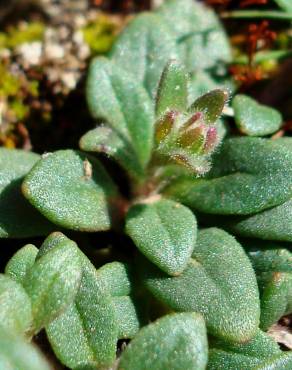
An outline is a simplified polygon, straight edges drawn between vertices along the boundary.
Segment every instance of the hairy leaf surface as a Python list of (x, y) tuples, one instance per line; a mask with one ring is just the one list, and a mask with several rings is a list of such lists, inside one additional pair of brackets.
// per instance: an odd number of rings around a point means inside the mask
[(232, 102), (232, 106), (234, 110), (235, 120), (237, 126), (240, 131), (244, 134), (251, 136), (263, 136), (272, 134), (281, 128), (282, 121), (282, 117), (280, 113), (276, 110), (267, 106), (262, 105), (258, 103), (253, 99), (248, 96), (241, 94), (235, 96)]
[(51, 221), (60, 226), (71, 229), (81, 231), (97, 231), (109, 229), (111, 224), (110, 203), (117, 195), (117, 191), (115, 186), (103, 167), (96, 158), (77, 151), (69, 150), (62, 150), (48, 155), (41, 160), (37, 164), (26, 177), (22, 187), (24, 194), (33, 205)]
[(291, 197), (292, 189), (291, 183), (292, 175), (292, 151), (283, 145), (280, 140), (274, 140), (248, 137), (226, 138), (219, 153), (214, 160), (213, 167), (207, 178), (195, 180), (190, 178), (180, 180), (169, 187), (168, 194), (190, 207), (205, 213), (243, 215), (255, 213), (280, 204), (286, 201)]
[(216, 370), (220, 369), (229, 370), (239, 369), (252, 370), (257, 366), (265, 362), (269, 358), (277, 356), (281, 354), (281, 350), (275, 341), (259, 329), (253, 339), (246, 343), (240, 344), (230, 344), (219, 340), (211, 341), (211, 348), (209, 352), (208, 370)]
[(147, 264), (145, 260), (141, 265), (143, 282), (154, 295), (158, 299), (176, 311), (193, 311), (200, 312), (204, 316), (208, 330), (213, 335), (232, 342), (245, 342), (253, 337), (258, 326), (260, 313), (259, 304), (259, 296), (255, 274), (247, 256), (242, 248), (233, 237), (222, 230), (214, 228), (199, 231), (198, 239), (191, 258), (187, 267), (179, 277), (169, 277), (153, 265)]
[(142, 168), (146, 166), (150, 158), (153, 142), (154, 106), (146, 91), (137, 79), (139, 74), (134, 75), (127, 73), (122, 65), (120, 67), (112, 62), (105, 58), (97, 58), (92, 61), (89, 72), (87, 86), (87, 100), (92, 116), (96, 119), (104, 120), (110, 126), (123, 137), (129, 148), (133, 150)]
[(24, 283), (24, 286), (31, 300), (34, 323), (33, 331), (36, 333), (51, 322), (67, 308), (73, 301), (77, 293), (79, 287), (81, 276), (81, 266), (79, 252), (74, 242), (68, 241), (64, 241), (41, 257), (35, 263), (27, 273)]
[(186, 267), (196, 242), (197, 228), (196, 219), (192, 212), (181, 204), (168, 200), (163, 199), (156, 202), (148, 204), (138, 204), (129, 209), (126, 220), (126, 232), (133, 240), (135, 244), (142, 253), (162, 270), (170, 275), (179, 275)]
[(0, 333), (0, 366), (1, 370), (52, 370), (52, 369), (41, 354), (37, 348), (27, 342), (19, 336), (16, 337), (9, 332), (3, 330), (1, 326)]
[(110, 57), (122, 68), (133, 75), (146, 89), (151, 97), (155, 97), (157, 87), (162, 73), (165, 66), (170, 59), (177, 59), (178, 55), (176, 51), (176, 41), (175, 37), (169, 30), (167, 26), (159, 16), (155, 14), (145, 13), (136, 17), (125, 29), (115, 43)]
[(7, 330), (12, 333), (23, 335), (30, 327), (32, 322), (32, 318), (31, 303), (29, 297), (22, 286), (14, 280), (8, 276), (0, 274), (0, 318), (1, 326)]
[(32, 267), (35, 261), (36, 257), (38, 253), (38, 249), (32, 244), (28, 244), (16, 252), (6, 265), (5, 270), (5, 274), (9, 275), (12, 278), (18, 283), (23, 284), (28, 270)]
[(207, 361), (207, 339), (205, 326), (203, 318), (199, 315), (195, 313), (179, 313), (166, 316), (147, 326), (139, 332), (126, 348), (122, 355), (118, 370), (143, 370), (154, 369), (161, 370), (166, 369), (179, 370), (183, 369), (188, 370), (196, 369), (201, 370), (205, 369)]

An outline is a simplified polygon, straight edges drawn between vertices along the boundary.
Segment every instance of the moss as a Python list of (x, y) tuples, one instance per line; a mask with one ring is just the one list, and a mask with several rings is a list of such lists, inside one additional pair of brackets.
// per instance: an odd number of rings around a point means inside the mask
[(5, 48), (12, 49), (22, 44), (42, 40), (44, 35), (45, 27), (44, 23), (38, 22), (33, 22), (29, 23), (22, 23), (16, 26), (12, 26), (8, 28), (7, 32), (0, 32), (0, 49)]
[(95, 21), (88, 24), (82, 30), (84, 38), (86, 42), (90, 48), (92, 54), (94, 55), (106, 53), (110, 50), (113, 43), (116, 35), (117, 27), (116, 23), (106, 16), (101, 14)]
[(6, 97), (12, 96), (17, 94), (20, 88), (20, 82), (18, 78), (10, 72), (8, 71), (7, 67), (3, 64), (0, 63), (0, 73), (1, 77), (0, 82), (0, 97)]

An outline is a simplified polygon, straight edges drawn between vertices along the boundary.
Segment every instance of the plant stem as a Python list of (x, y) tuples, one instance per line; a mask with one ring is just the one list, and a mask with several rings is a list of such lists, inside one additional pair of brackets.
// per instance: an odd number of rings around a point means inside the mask
[[(270, 51), (261, 51), (255, 54), (254, 62), (259, 63), (266, 61), (267, 60), (274, 60), (278, 61), (282, 59), (288, 58), (292, 56), (292, 51), (290, 50), (274, 50)], [(236, 58), (235, 57), (234, 63), (237, 64), (248, 64), (248, 57), (246, 56), (241, 56)]]
[(223, 12), (221, 15), (222, 18), (243, 18), (241, 19), (250, 18), (257, 18), (274, 19), (286, 21), (292, 21), (292, 12), (273, 11), (251, 10), (241, 10), (237, 11)]

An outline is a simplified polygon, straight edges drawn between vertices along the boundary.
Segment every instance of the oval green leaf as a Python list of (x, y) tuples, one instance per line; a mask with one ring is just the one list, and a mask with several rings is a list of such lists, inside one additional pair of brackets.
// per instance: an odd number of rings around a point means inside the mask
[(234, 114), (235, 122), (240, 132), (249, 136), (264, 136), (272, 134), (279, 130), (281, 126), (283, 120), (281, 114), (276, 110), (270, 107), (262, 105), (258, 103), (253, 99), (248, 96), (241, 94), (235, 96), (232, 102), (232, 106), (234, 110)]
[(127, 143), (127, 147), (133, 150), (142, 168), (146, 166), (150, 158), (153, 142), (154, 107), (146, 91), (137, 79), (138, 74), (134, 76), (125, 72), (125, 70), (105, 58), (97, 58), (92, 61), (90, 66), (87, 83), (87, 100), (91, 113), (94, 118), (103, 120), (124, 138)]
[(70, 229), (81, 231), (94, 231), (107, 230), (111, 227), (110, 203), (117, 194), (115, 186), (99, 161), (95, 158), (77, 151), (69, 150), (62, 150), (48, 155), (41, 160), (37, 164), (26, 177), (22, 187), (23, 192), (27, 199), (42, 213), (51, 221), (60, 226)]
[(166, 369), (179, 370), (183, 369), (188, 370), (202, 370), (206, 368), (208, 354), (206, 330), (203, 318), (199, 314), (193, 313), (179, 313), (166, 316), (149, 325), (142, 329), (130, 343), (122, 354), (118, 369), (121, 370), (131, 370)]
[(259, 296), (256, 278), (249, 259), (240, 245), (233, 237), (221, 229), (211, 228), (199, 232), (197, 242), (191, 258), (187, 267), (179, 277), (170, 277), (159, 270), (144, 261), (141, 267), (143, 282), (155, 297), (176, 311), (193, 311), (200, 312), (205, 318), (207, 327), (210, 333), (227, 341), (236, 342), (245, 342), (253, 337), (259, 324), (260, 308)]
[(135, 205), (129, 210), (126, 220), (126, 232), (133, 240), (138, 249), (152, 262), (158, 266), (163, 271), (170, 275), (179, 275), (186, 267), (195, 245), (196, 241), (197, 229), (196, 218), (190, 210), (182, 205), (173, 201), (163, 199), (152, 203)]
[(81, 266), (79, 252), (74, 242), (69, 241), (64, 241), (37, 260), (30, 270), (28, 271), (24, 282), (24, 286), (31, 300), (33, 317), (34, 321), (33, 333), (36, 333), (51, 322), (67, 308), (73, 301), (77, 293), (79, 287), (81, 276)]

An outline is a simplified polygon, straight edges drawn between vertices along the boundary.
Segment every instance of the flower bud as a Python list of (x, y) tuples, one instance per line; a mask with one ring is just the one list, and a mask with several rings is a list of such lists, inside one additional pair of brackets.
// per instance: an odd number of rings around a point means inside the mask
[(201, 151), (205, 144), (205, 140), (207, 128), (204, 124), (200, 125), (196, 127), (188, 129), (190, 130), (185, 130), (179, 138), (179, 145), (184, 148), (189, 150), (194, 153), (197, 153)]
[(218, 135), (216, 127), (212, 126), (211, 126), (209, 127), (208, 128), (208, 132), (207, 130), (206, 137), (204, 147), (204, 151), (205, 153), (209, 153), (213, 151), (215, 148), (218, 142)]
[(181, 126), (180, 131), (183, 131), (189, 128), (195, 123), (199, 121), (203, 118), (203, 116), (202, 112), (197, 112), (194, 114)]
[(155, 127), (155, 138), (156, 144), (159, 144), (168, 136), (172, 129), (174, 125), (176, 119), (178, 115), (178, 112), (174, 111), (169, 111), (160, 119), (156, 122)]

